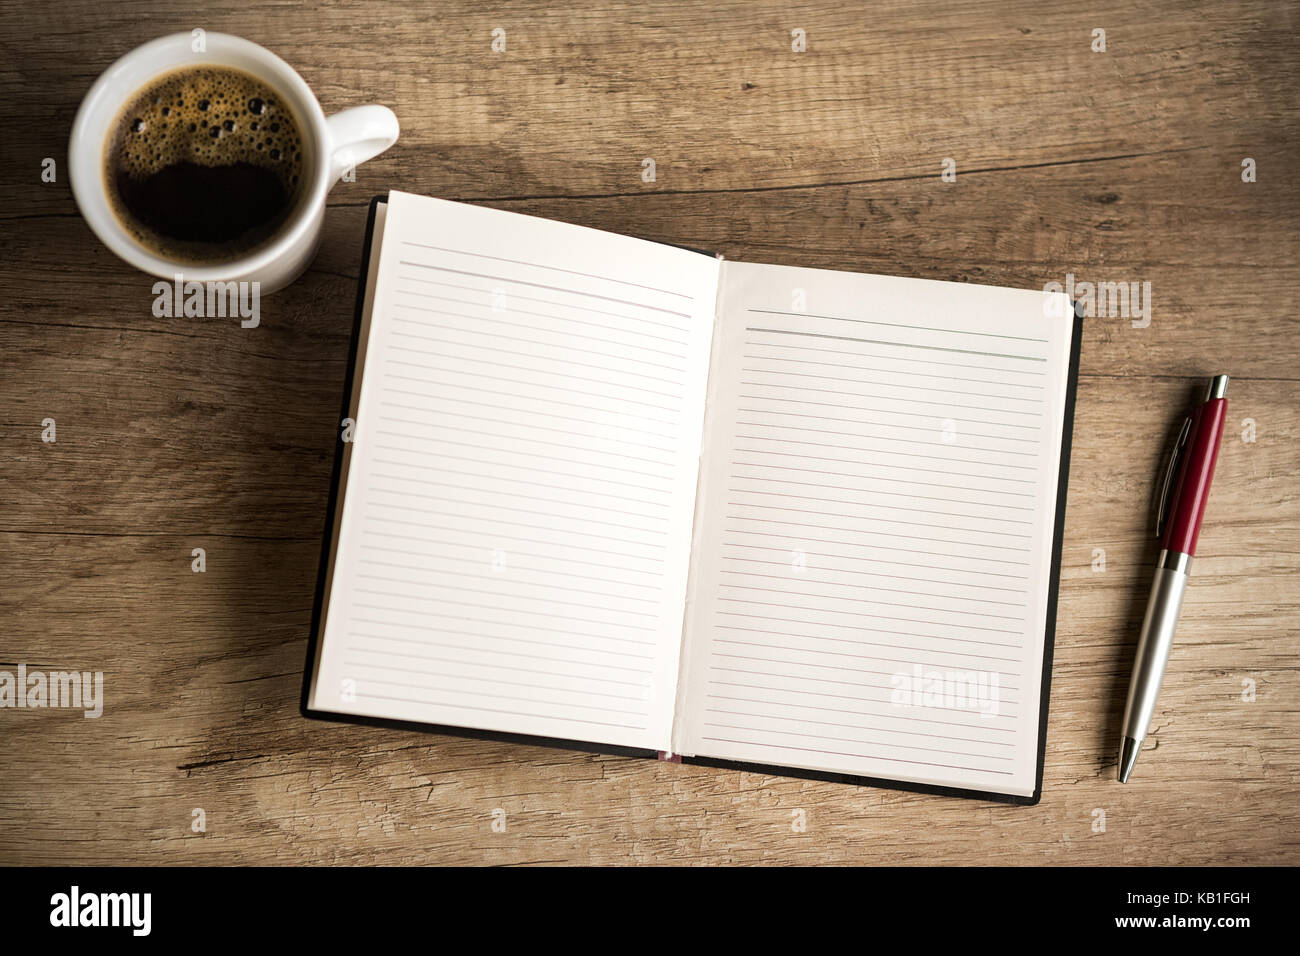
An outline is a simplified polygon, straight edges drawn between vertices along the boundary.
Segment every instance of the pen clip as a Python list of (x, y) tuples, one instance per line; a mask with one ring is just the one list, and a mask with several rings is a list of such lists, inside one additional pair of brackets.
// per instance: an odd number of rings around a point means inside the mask
[(1161, 538), (1167, 516), (1167, 509), (1177, 467), (1181, 459), (1181, 453), (1189, 437), (1192, 420), (1191, 416), (1187, 416), (1184, 420), (1173, 446), (1164, 475), (1162, 479), (1156, 514), (1156, 537)]

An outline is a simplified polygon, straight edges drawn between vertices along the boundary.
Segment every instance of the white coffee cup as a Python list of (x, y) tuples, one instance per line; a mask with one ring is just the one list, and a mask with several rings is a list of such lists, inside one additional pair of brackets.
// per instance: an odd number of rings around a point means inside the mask
[[(273, 292), (297, 278), (309, 266), (321, 237), (327, 193), (347, 170), (381, 153), (394, 143), (400, 134), (397, 118), (389, 108), (377, 104), (355, 107), (327, 117), (304, 79), (282, 59), (255, 43), (229, 34), (196, 32), (170, 35), (148, 42), (120, 58), (101, 75), (84, 98), (72, 127), (68, 162), (71, 185), (80, 211), (101, 241), (120, 258), (146, 272), (169, 280), (181, 273), (186, 280), (258, 282), (262, 294)], [(129, 101), (154, 80), (177, 69), (195, 66), (223, 66), (249, 73), (280, 95), (302, 127), (304, 163), (300, 196), (290, 217), (264, 245), (231, 262), (195, 266), (172, 261), (143, 246), (114, 215), (107, 190), (105, 164), (114, 124)]]

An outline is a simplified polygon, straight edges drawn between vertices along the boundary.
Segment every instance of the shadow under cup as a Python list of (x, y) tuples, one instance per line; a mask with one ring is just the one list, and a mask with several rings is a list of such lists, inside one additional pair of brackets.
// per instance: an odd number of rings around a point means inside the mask
[(105, 137), (103, 172), (105, 194), (116, 223), (149, 254), (180, 264), (202, 266), (229, 263), (258, 252), (274, 241), (302, 206), (310, 170), (309, 139), (286, 97), (266, 81), (237, 68), (213, 64), (176, 67), (152, 79), (127, 98)]

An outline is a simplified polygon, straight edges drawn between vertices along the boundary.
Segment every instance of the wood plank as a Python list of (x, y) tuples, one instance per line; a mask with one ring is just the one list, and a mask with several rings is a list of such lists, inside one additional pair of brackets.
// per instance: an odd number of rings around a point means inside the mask
[[(25, 768), (0, 789), (0, 859), (60, 862), (116, 860), (233, 862), (260, 860), (435, 862), (915, 862), (939, 859), (996, 862), (1139, 862), (1126, 845), (1168, 862), (1293, 861), (1300, 814), (1300, 746), (1292, 733), (1300, 684), (1294, 660), (1298, 596), (1291, 585), (1300, 532), (1270, 519), (1292, 496), (1298, 414), (1291, 383), (1243, 383), (1241, 399), (1261, 409), (1259, 438), (1253, 445), (1228, 436), (1179, 643), (1140, 773), (1127, 788), (1112, 781), (1121, 700), (1153, 556), (1139, 502), (1151, 491), (1152, 455), (1114, 456), (1114, 447), (1158, 448), (1165, 422), (1127, 419), (1131, 404), (1164, 409), (1184, 400), (1183, 382), (1133, 380), (1122, 394), (1107, 379), (1083, 383), (1067, 531), (1044, 801), (1035, 811), (756, 775), (301, 720), (296, 708), (318, 545), (308, 537), (248, 537), (196, 529), (136, 534), (5, 533), (0, 576), (9, 582), (0, 611), (9, 626), (2, 665), (105, 670), (107, 703), (98, 721), (59, 711), (8, 712), (13, 731), (0, 738), (0, 762)], [(145, 529), (131, 511), (151, 504), (125, 497), (117, 501), (119, 522)], [(197, 806), (209, 812), (208, 834), (189, 833), (189, 812)], [(190, 571), (191, 548), (207, 548), (207, 572)], [(807, 812), (810, 833), (790, 831), (793, 809)], [(506, 810), (507, 833), (491, 833), (491, 813)], [(1091, 832), (1095, 808), (1106, 810), (1106, 833)], [(1093, 548), (1106, 549), (1106, 571), (1092, 571)], [(1256, 701), (1241, 701), (1243, 678), (1256, 681)]]
[[(1297, 739), (1300, 539), (1300, 345), (1285, 293), (1300, 281), (1300, 185), (1291, 174), (1299, 125), (1291, 11), (1277, 3), (1017, 4), (963, 0), (927, 12), (890, 0), (859, 16), (830, 3), (715, 3), (689, 10), (610, 1), (579, 10), (394, 2), (378, 18), (354, 6), (309, 9), (261, 0), (194, 13), (157, 0), (47, 7), (26, 0), (0, 8), (0, 124), (19, 133), (0, 138), (0, 231), (0, 466), (6, 479), (0, 529), (0, 667), (104, 670), (107, 701), (97, 721), (59, 710), (0, 711), (0, 863), (932, 863), (1300, 863), (1300, 743)], [(394, 187), (718, 251), (730, 258), (1036, 288), (1055, 280), (1151, 282), (1151, 325), (1107, 315), (1085, 322), (1043, 804), (1032, 809), (305, 720), (296, 710), (367, 199)], [(261, 326), (153, 317), (151, 280), (112, 258), (78, 217), (66, 181), (39, 183), (41, 158), (62, 158), (79, 97), (108, 62), (145, 37), (197, 26), (249, 35), (298, 66), (329, 112), (367, 100), (392, 104), (404, 123), (401, 142), (333, 193), (320, 257), (290, 291), (263, 300)], [(1197, 382), (1219, 370), (1232, 374), (1229, 424), (1184, 620), (1148, 747), (1128, 787), (1112, 779), (1123, 695), (1154, 556), (1147, 511), (1159, 454)], [(791, 28), (807, 29), (808, 53), (790, 52)], [(507, 29), (508, 53), (490, 52), (492, 27)], [(58, 420), (58, 443), (40, 442), (42, 418)], [(1258, 183), (1240, 181), (1244, 156), (1258, 161)], [(192, 808), (207, 810), (208, 832), (190, 832)], [(1107, 53), (1089, 50), (1094, 26), (1107, 29)], [(656, 158), (657, 181), (640, 181), (642, 157)], [(941, 182), (939, 163), (956, 158), (957, 182)], [(206, 549), (206, 573), (189, 570), (194, 547)], [(808, 832), (791, 832), (792, 811), (806, 811)], [(504, 834), (490, 828), (495, 808), (508, 814)]]
[[(381, 19), (367, 18), (348, 6), (313, 9), (309, 15), (269, 0), (204, 9), (204, 28), (236, 33), (267, 45), (301, 71), (330, 113), (366, 100), (394, 104), (405, 129), (400, 144), (359, 177), (386, 186), (404, 178), (415, 191), (467, 197), (598, 194), (761, 187), (910, 177), (937, 178), (944, 156), (970, 171), (1175, 150), (1250, 149), (1269, 181), (1285, 181), (1293, 88), (1291, 25), (1285, 5), (1265, 2), (1132, 5), (1110, 0), (1082, 9), (1067, 0), (1017, 5), (964, 0), (922, 12), (902, 0), (873, 4), (869, 15), (847, 15), (834, 4), (755, 4), (729, 0), (682, 11), (624, 0), (589, 10), (540, 11), (527, 4), (440, 4), (435, 18), (419, 0), (386, 3)], [(0, 184), (5, 210), (73, 212), (66, 187), (35, 188), (41, 156), (62, 157), (77, 102), (112, 59), (146, 38), (195, 28), (197, 17), (162, 0), (104, 6), (79, 0), (48, 9), (24, 2), (0, 10), (0, 35), (21, 37), (40, 8), (42, 44), (16, 49), (0, 79), (0, 117), (26, 135), (0, 144), (0, 156), (32, 176)], [(654, 156), (660, 174), (653, 185), (641, 182), (641, 159)], [(807, 52), (792, 53), (790, 33), (797, 26), (808, 33)], [(491, 29), (507, 30), (507, 52), (491, 52)], [(1093, 28), (1107, 29), (1107, 52), (1091, 52)], [(1224, 175), (1233, 174), (1241, 156), (1224, 155)]]

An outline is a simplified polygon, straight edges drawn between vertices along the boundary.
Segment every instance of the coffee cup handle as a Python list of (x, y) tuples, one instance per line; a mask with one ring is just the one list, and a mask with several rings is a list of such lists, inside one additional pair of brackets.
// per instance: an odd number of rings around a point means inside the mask
[(400, 133), (397, 117), (389, 107), (379, 105), (365, 105), (347, 109), (328, 117), (326, 123), (331, 137), (327, 148), (330, 166), (330, 185), (337, 183), (347, 170), (382, 153), (395, 143)]

